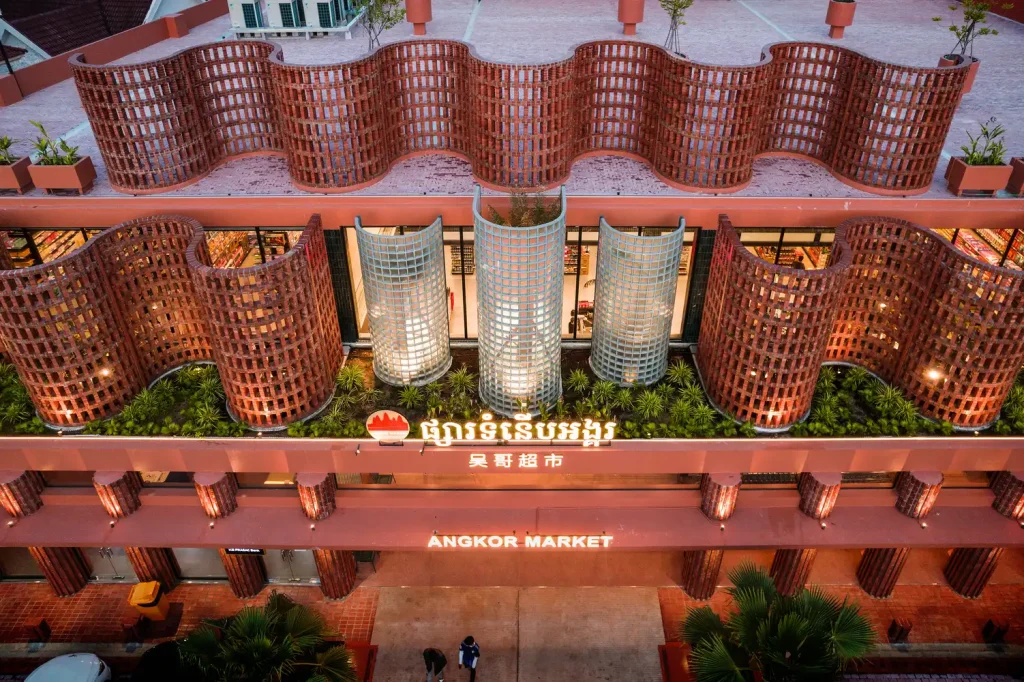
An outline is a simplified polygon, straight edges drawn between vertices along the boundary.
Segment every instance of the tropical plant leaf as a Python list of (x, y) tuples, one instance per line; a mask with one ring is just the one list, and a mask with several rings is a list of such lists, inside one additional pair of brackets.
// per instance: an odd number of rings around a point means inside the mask
[(719, 636), (715, 635), (703, 641), (693, 648), (691, 656), (691, 662), (697, 678), (698, 682), (745, 682), (744, 671), (750, 669), (739, 665), (727, 647), (725, 641)]
[(718, 614), (714, 613), (709, 606), (688, 609), (686, 617), (680, 625), (679, 630), (680, 638), (693, 646), (714, 636), (725, 638), (728, 634), (725, 625)]

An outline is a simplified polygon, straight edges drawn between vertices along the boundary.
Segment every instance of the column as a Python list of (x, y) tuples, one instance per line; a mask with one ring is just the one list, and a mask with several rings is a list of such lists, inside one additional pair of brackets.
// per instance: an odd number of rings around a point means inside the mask
[(93, 483), (102, 504), (111, 517), (117, 519), (125, 518), (133, 513), (142, 505), (139, 494), (142, 488), (142, 480), (140, 474), (134, 471), (99, 471), (94, 473)]
[(73, 595), (83, 588), (87, 583), (92, 570), (89, 562), (83, 551), (76, 547), (28, 547), (30, 552), (50, 586), (58, 597), (65, 597)]
[(1000, 471), (991, 482), (991, 488), (995, 496), (992, 507), (1001, 514), (1016, 521), (1024, 521), (1024, 472)]
[(0, 471), (0, 503), (10, 516), (17, 518), (25, 517), (39, 510), (42, 505), (41, 493), (45, 487), (45, 482), (40, 471)]
[(300, 473), (296, 478), (297, 487), (302, 510), (308, 518), (315, 521), (326, 519), (335, 509), (335, 500), (336, 484), (334, 474), (330, 473)]
[(888, 598), (891, 594), (905, 563), (910, 550), (906, 548), (871, 548), (864, 550), (857, 572), (857, 578), (863, 590), (872, 597), (879, 598)]
[(126, 554), (137, 577), (140, 582), (157, 581), (161, 583), (165, 591), (170, 591), (180, 582), (180, 569), (172, 550), (167, 548), (124, 547)]
[(408, 22), (413, 24), (414, 30), (414, 35), (426, 35), (426, 24), (432, 20), (431, 4), (431, 0), (405, 0), (406, 8), (406, 18)]
[(234, 472), (218, 473), (196, 472), (194, 476), (194, 484), (202, 506), (206, 514), (211, 518), (222, 518), (227, 516), (237, 509), (237, 501), (236, 496), (238, 489), (237, 479)]
[(623, 24), (623, 35), (636, 35), (636, 25), (642, 22), (644, 17), (644, 0), (619, 0), (618, 5), (618, 21)]
[(799, 509), (811, 518), (821, 520), (829, 517), (836, 503), (841, 486), (842, 474), (838, 472), (807, 472), (800, 474), (798, 480), (798, 490), (800, 494)]
[(348, 595), (352, 590), (355, 584), (357, 567), (353, 551), (314, 549), (314, 558), (320, 580), (320, 587), (325, 596), (331, 599), (340, 599)]
[(267, 579), (265, 566), (262, 555), (244, 554), (228, 554), (225, 549), (219, 549), (220, 555), (225, 568), (232, 591), (240, 600), (256, 596), (264, 587)]
[(816, 549), (777, 549), (774, 555), (770, 570), (770, 575), (773, 579), (778, 590), (783, 595), (792, 596), (801, 591), (805, 586), (816, 555)]
[(944, 574), (950, 587), (961, 596), (972, 599), (979, 598), (996, 568), (998, 561), (1004, 550), (1003, 548), (957, 548), (954, 549), (944, 570)]
[(719, 572), (724, 554), (724, 550), (696, 550), (696, 551), (683, 551), (682, 588), (690, 597), (700, 600), (708, 600), (713, 596), (716, 586)]
[(372, 343), (374, 374), (384, 382), (396, 386), (427, 384), (442, 377), (451, 365), (442, 224), (440, 217), (425, 229), (398, 235), (371, 232), (363, 227), (360, 218), (355, 218), (355, 230)]
[(898, 474), (895, 486), (897, 497), (896, 508), (902, 513), (913, 519), (922, 519), (928, 515), (935, 503), (943, 482), (942, 472), (932, 471), (903, 471)]
[(701, 510), (709, 519), (719, 521), (727, 520), (734, 513), (741, 481), (741, 474), (706, 473), (701, 476), (700, 486), (701, 496)]

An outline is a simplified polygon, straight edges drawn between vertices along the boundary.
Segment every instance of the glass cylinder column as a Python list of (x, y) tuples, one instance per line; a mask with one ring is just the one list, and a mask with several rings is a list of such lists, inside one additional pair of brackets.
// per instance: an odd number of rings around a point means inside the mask
[(656, 236), (643, 236), (625, 233), (611, 226), (602, 218), (600, 222), (592, 350), (589, 364), (599, 378), (624, 385), (640, 382), (648, 386), (659, 380), (667, 369), (668, 349), (685, 227), (684, 221), (680, 219), (678, 228), (667, 234)]
[(535, 413), (539, 405), (552, 403), (561, 396), (560, 337), (563, 292), (566, 201), (563, 187), (559, 197), (561, 212), (555, 220), (541, 225), (525, 227), (499, 225), (483, 218), (480, 213), (480, 187), (476, 186), (473, 204), (478, 288), (479, 388), (481, 399), (495, 411), (506, 416), (515, 414), (524, 403), (528, 410)]
[(442, 221), (440, 217), (425, 229), (399, 234), (374, 233), (364, 228), (358, 216), (355, 225), (362, 277), (372, 342), (374, 372), (383, 382), (393, 385), (423, 385), (442, 377), (451, 365), (446, 298), (442, 230)]

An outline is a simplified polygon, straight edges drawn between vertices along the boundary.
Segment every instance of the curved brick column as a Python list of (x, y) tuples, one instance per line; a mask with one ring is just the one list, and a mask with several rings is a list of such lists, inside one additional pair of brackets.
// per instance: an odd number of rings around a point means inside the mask
[(944, 574), (950, 587), (961, 596), (972, 599), (980, 597), (984, 589), (995, 570), (999, 559), (1003, 552), (1004, 548), (955, 548), (950, 556), (947, 564), (944, 569)]
[(175, 588), (181, 578), (179, 565), (174, 554), (170, 548), (164, 548), (124, 547), (126, 554), (137, 577), (140, 582), (159, 581), (166, 592)]
[(114, 519), (125, 518), (133, 513), (141, 506), (140, 494), (142, 487), (142, 480), (140, 474), (134, 471), (122, 472), (111, 472), (94, 472), (93, 483), (102, 504), (109, 515)]
[(188, 265), (210, 329), (213, 352), (232, 416), (254, 429), (279, 430), (320, 410), (335, 392), (334, 376), (341, 364), (342, 346), (327, 261), (326, 249), (319, 216), (313, 216), (291, 251), (269, 263), (242, 269), (212, 268), (204, 234), (198, 231), (187, 251)]
[(196, 490), (204, 511), (211, 518), (222, 518), (228, 516), (237, 509), (237, 498), (238, 485), (236, 475), (232, 472), (218, 473), (196, 472), (193, 477)]
[(842, 481), (842, 474), (837, 472), (803, 472), (798, 479), (798, 490), (800, 494), (799, 509), (811, 518), (822, 520), (829, 517), (837, 501)]
[(864, 550), (856, 574), (858, 582), (863, 590), (872, 597), (879, 598), (886, 598), (890, 597), (905, 563), (910, 551), (908, 548), (870, 548)]
[(40, 496), (45, 487), (45, 482), (40, 471), (0, 471), (0, 504), (9, 515), (15, 518), (25, 517), (39, 510), (43, 503)]
[(593, 336), (590, 364), (596, 376), (620, 385), (640, 383), (652, 385), (663, 377), (668, 365), (668, 346), (678, 281), (678, 274), (685, 229), (682, 219), (676, 229), (657, 236), (641, 236), (620, 231), (601, 218), (599, 229), (600, 256), (597, 260)]
[(704, 473), (701, 478), (700, 484), (701, 500), (701, 510), (709, 519), (719, 521), (727, 520), (734, 513), (741, 483), (741, 475), (717, 473), (712, 474)]
[(323, 520), (330, 516), (335, 509), (336, 479), (334, 473), (299, 473), (296, 478), (298, 493), (303, 512), (310, 520)]
[(714, 249), (696, 358), (705, 387), (712, 402), (738, 421), (749, 421), (756, 427), (775, 430), (787, 428), (808, 414), (850, 261), (849, 255), (840, 245), (836, 245), (835, 265), (823, 270), (798, 270), (768, 263), (747, 250), (729, 220), (721, 216)]
[(992, 506), (1001, 514), (1009, 518), (1019, 521), (1024, 520), (1024, 472), (1001, 471), (996, 475), (991, 484), (991, 488), (995, 496)]
[[(185, 260), (188, 243), (201, 228), (195, 220), (178, 216), (155, 216), (122, 223), (89, 240), (84, 246), (54, 262), (0, 274), (0, 333), (41, 418), (52, 425), (72, 428), (115, 414), (149, 382), (175, 366), (211, 357), (208, 332)], [(37, 295), (27, 298), (20, 293), (31, 290)]]
[(372, 341), (374, 374), (382, 381), (392, 385), (424, 385), (442, 377), (452, 364), (449, 342), (449, 317), (445, 270), (442, 221), (440, 217), (429, 226), (419, 231), (408, 231), (403, 235), (372, 232), (364, 228), (358, 215), (355, 221), (360, 267)]
[(229, 554), (223, 549), (219, 549), (221, 558), (224, 565), (232, 592), (240, 599), (255, 597), (265, 587), (267, 579), (263, 556), (246, 554), (242, 555)]
[(977, 429), (994, 422), (1024, 360), (1024, 324), (1004, 311), (1024, 308), (1024, 273), (983, 263), (955, 249), (938, 234), (908, 221), (878, 217), (850, 219), (837, 228), (835, 242), (847, 244), (854, 260), (838, 309), (825, 360), (860, 365), (900, 388), (926, 417), (947, 421), (962, 429)]
[(535, 414), (540, 405), (549, 405), (558, 400), (562, 391), (561, 362), (561, 317), (564, 282), (564, 265), (566, 201), (564, 187), (560, 193), (561, 212), (557, 218), (542, 225), (527, 227), (498, 225), (481, 216), (480, 186), (476, 186), (473, 202), (474, 232), (477, 272), (479, 347), (479, 398), (495, 411), (506, 416), (518, 412), (520, 403), (524, 401)]
[(65, 597), (73, 595), (83, 588), (87, 583), (92, 570), (88, 559), (80, 548), (66, 547), (28, 547), (29, 551), (52, 589), (58, 597)]
[[(475, 176), (485, 183), (507, 187), (549, 187), (566, 182), (573, 160), (589, 152), (626, 155), (646, 161), (663, 181), (681, 189), (735, 191), (749, 183), (758, 154), (779, 153), (812, 159), (848, 184), (869, 191), (900, 195), (924, 192), (930, 184), (963, 89), (969, 65), (935, 68), (906, 67), (883, 62), (838, 45), (801, 42), (775, 43), (763, 49), (757, 64), (713, 65), (676, 57), (656, 45), (627, 40), (590, 42), (578, 45), (570, 58), (548, 64), (504, 64), (481, 60), (461, 41), (414, 40), (388, 44), (357, 60), (330, 65), (286, 65), (280, 48), (266, 41), (225, 41), (197, 46), (145, 64), (84, 64), (81, 55), (72, 56), (72, 72), (115, 190), (133, 193), (164, 191), (199, 179), (230, 157), (253, 153), (286, 154), (294, 184), (311, 191), (351, 190), (380, 178), (400, 157), (430, 151), (459, 154), (469, 159)], [(410, 0), (408, 19), (419, 28), (430, 18), (423, 0)], [(346, 127), (334, 126), (338, 109), (345, 112)], [(903, 123), (896, 131), (888, 123), (894, 115)], [(458, 102), (460, 106), (438, 107), (437, 101)], [(695, 106), (695, 97), (716, 107)]]
[(695, 551), (683, 551), (681, 588), (691, 597), (700, 600), (709, 600), (713, 595), (717, 584), (717, 580), (724, 554), (724, 550), (699, 550)]
[(354, 553), (346, 550), (333, 550), (313, 549), (317, 571), (320, 579), (320, 587), (325, 596), (331, 599), (340, 599), (348, 595), (355, 585), (357, 568)]
[(792, 596), (804, 589), (816, 555), (817, 549), (779, 549), (775, 551), (770, 569), (770, 575), (774, 581), (777, 589), (781, 594)]
[(898, 474), (895, 485), (897, 496), (896, 509), (913, 519), (921, 519), (927, 516), (934, 506), (942, 486), (943, 478), (941, 472), (902, 471)]

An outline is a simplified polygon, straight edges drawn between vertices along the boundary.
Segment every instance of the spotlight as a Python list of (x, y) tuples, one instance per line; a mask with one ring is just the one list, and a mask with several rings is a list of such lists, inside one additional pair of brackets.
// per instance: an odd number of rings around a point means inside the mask
[(726, 526), (724, 523), (720, 525), (720, 530), (725, 532)]
[(215, 523), (211, 521), (209, 524), (209, 528), (212, 529), (215, 527)]

